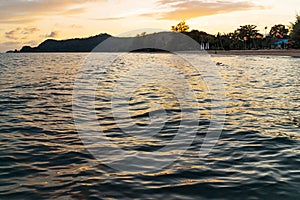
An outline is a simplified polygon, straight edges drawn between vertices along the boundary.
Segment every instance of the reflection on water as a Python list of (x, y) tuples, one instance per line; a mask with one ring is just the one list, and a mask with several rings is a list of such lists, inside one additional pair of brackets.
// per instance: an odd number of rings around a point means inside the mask
[[(208, 97), (205, 83), (193, 76), (186, 77), (195, 89), (199, 105), (200, 120), (195, 139), (187, 151), (170, 166), (161, 171), (150, 173), (131, 173), (126, 171), (116, 172), (94, 158), (86, 149), (79, 137), (73, 121), (72, 106), (72, 94), (74, 81), (80, 64), (87, 54), (0, 54), (0, 116), (0, 199), (152, 199), (162, 198), (169, 199), (297, 199), (300, 194), (299, 123), (300, 105), (299, 80), (300, 74), (299, 59), (286, 57), (246, 56), (216, 56), (211, 59), (216, 63), (223, 63), (218, 65), (225, 82), (227, 102), (225, 126), (217, 145), (208, 156), (199, 158), (199, 151), (209, 124), (209, 119), (212, 105)], [(166, 65), (183, 69), (188, 69), (182, 62), (176, 61), (170, 54), (130, 54), (125, 58), (117, 60), (107, 73), (103, 73), (99, 83), (95, 107), (101, 127), (110, 140), (118, 143), (122, 148), (143, 152), (157, 151), (173, 139), (181, 121), (180, 101), (176, 96), (174, 91), (155, 82), (142, 85), (135, 90), (129, 102), (130, 114), (134, 123), (139, 125), (135, 136), (122, 134), (113, 117), (110, 108), (111, 89), (119, 76), (139, 63), (154, 63), (162, 65), (162, 75), (176, 83), (175, 75), (164, 71)], [(153, 117), (159, 119), (162, 110), (166, 111), (167, 121), (158, 133), (146, 138), (149, 140), (139, 140), (139, 136), (146, 136), (143, 127), (150, 126), (149, 119)], [(128, 118), (119, 118), (118, 124), (128, 125)], [(185, 74), (194, 74), (187, 70)]]

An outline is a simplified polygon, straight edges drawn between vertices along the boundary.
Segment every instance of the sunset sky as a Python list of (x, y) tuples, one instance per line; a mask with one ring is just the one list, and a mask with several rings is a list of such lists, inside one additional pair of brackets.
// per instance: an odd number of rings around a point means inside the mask
[(177, 24), (181, 20), (186, 20), (192, 29), (202, 30), (212, 34), (219, 32), (230, 32), (236, 30), (240, 25), (251, 24), (256, 24), (263, 34), (264, 32), (264, 27), (268, 26), (269, 28), (275, 24), (282, 24), (289, 25), (289, 22), (294, 21), (296, 13), (300, 11), (299, 0), (287, 0), (283, 1), (273, 0), (204, 0), (0, 0), (0, 52), (12, 49), (18, 49), (25, 45), (36, 46), (47, 38), (62, 39), (77, 37), (85, 37), (105, 32), (114, 35), (118, 35), (122, 33), (138, 29), (154, 28), (166, 30), (170, 30), (170, 27)]

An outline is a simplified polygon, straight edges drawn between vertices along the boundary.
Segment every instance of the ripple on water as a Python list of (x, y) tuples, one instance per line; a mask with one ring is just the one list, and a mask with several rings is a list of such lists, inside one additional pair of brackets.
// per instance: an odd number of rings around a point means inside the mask
[[(226, 120), (221, 137), (213, 150), (206, 157), (200, 150), (210, 123), (211, 109), (223, 109), (219, 105), (211, 105), (211, 100), (207, 95), (205, 83), (196, 80), (201, 74), (193, 71), (188, 77), (195, 92), (199, 106), (199, 121), (194, 140), (185, 153), (171, 165), (153, 173), (133, 173), (129, 171), (115, 171), (102, 163), (116, 158), (112, 157), (102, 162), (95, 159), (83, 143), (75, 128), (72, 110), (72, 95), (74, 81), (79, 70), (79, 64), (87, 54), (0, 54), (0, 181), (0, 199), (178, 199), (298, 199), (300, 186), (299, 131), (298, 121), (299, 109), (299, 64), (297, 59), (286, 57), (242, 56), (226, 57), (218, 56), (211, 59), (216, 62), (225, 81), (227, 101)], [(155, 80), (157, 72), (153, 72), (144, 77), (147, 83), (136, 88), (128, 102), (123, 98), (118, 99), (117, 110), (128, 105), (130, 117), (116, 116), (112, 113), (111, 97), (114, 87), (121, 75), (136, 65), (142, 63), (148, 66), (160, 64), (185, 70), (187, 64), (168, 54), (130, 54), (119, 59), (108, 69), (103, 69), (95, 63), (95, 68), (99, 70), (99, 81), (95, 109), (98, 120), (97, 124), (85, 116), (79, 118), (88, 125), (97, 126), (103, 130), (103, 134), (112, 142), (116, 143), (124, 150), (147, 153), (154, 152), (171, 143), (182, 124), (182, 112), (189, 111), (181, 108), (175, 92), (150, 81)], [(179, 73), (174, 75), (161, 73), (158, 77), (178, 82)], [(92, 107), (78, 105), (77, 109), (82, 112)], [(159, 122), (162, 112), (167, 117), (162, 126)], [(156, 120), (157, 125), (151, 127), (150, 117)], [(90, 101), (89, 95), (85, 95), (81, 100)], [(93, 91), (88, 87), (84, 92), (88, 94)], [(123, 130), (133, 130), (136, 132), (127, 132)]]

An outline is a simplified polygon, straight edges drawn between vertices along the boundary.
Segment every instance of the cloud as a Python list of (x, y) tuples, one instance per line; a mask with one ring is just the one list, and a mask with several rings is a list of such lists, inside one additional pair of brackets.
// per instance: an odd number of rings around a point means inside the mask
[(174, 3), (183, 2), (183, 0), (161, 0), (159, 1), (158, 2), (158, 3), (164, 5), (165, 4), (169, 4)]
[(37, 46), (38, 44), (38, 42), (34, 40), (32, 40), (30, 41), (24, 42), (12, 41), (0, 43), (0, 52), (4, 52), (8, 50), (14, 49), (18, 49), (22, 47), (23, 46)]
[(14, 40), (18, 40), (19, 38), (23, 39), (27, 38), (27, 35), (32, 34), (39, 31), (39, 29), (35, 27), (28, 27), (24, 28), (18, 27), (10, 31), (4, 33), (5, 38)]
[(6, 52), (7, 50), (16, 49), (20, 47), (22, 43), (18, 42), (3, 42), (5, 43), (0, 43), (0, 52)]
[(46, 17), (50, 15), (75, 15), (83, 13), (85, 10), (83, 7), (84, 4), (94, 2), (101, 2), (107, 0), (7, 0), (5, 1), (0, 1), (0, 23), (24, 23), (24, 19), (28, 22), (34, 21), (40, 19), (40, 17)]
[(83, 13), (87, 11), (86, 10), (85, 8), (78, 8), (74, 9), (70, 9), (64, 12), (63, 14), (66, 15), (78, 15)]
[(83, 28), (83, 26), (75, 24), (73, 24), (68, 27), (75, 29), (79, 29)]
[[(19, 19), (21, 18), (15, 19), (11, 19), (1, 18), (0, 20), (0, 24), (10, 24), (8, 25), (13, 24), (27, 24), (33, 22), (34, 22), (39, 19), (36, 18), (34, 17), (31, 18), (25, 19)], [(0, 11), (0, 15), (1, 17), (1, 13)]]
[(7, 32), (5, 32), (5, 37), (9, 39), (16, 40), (18, 39), (18, 35), (20, 30), (22, 29), (18, 27), (18, 28), (15, 29)]
[(37, 46), (38, 42), (34, 40), (30, 40), (32, 41), (28, 41), (24, 43), (23, 42), (23, 46)]
[(107, 18), (94, 18), (91, 20), (96, 20), (107, 21), (120, 20), (125, 19), (125, 17), (111, 17)]
[(32, 28), (24, 28), (22, 32), (22, 34), (26, 35), (31, 34), (32, 34), (39, 31), (39, 29), (34, 27)]
[(230, 13), (230, 12), (250, 10), (257, 9), (264, 9), (264, 7), (260, 6), (248, 1), (220, 1), (222, 0), (214, 1), (194, 0), (190, 1), (182, 0), (161, 0), (157, 3), (163, 8), (169, 8), (165, 11), (160, 13), (154, 13), (142, 14), (142, 16), (147, 17), (154, 17), (158, 19), (167, 20), (179, 20), (188, 19), (206, 16), (218, 14)]
[(5, 43), (1, 43), (0, 45), (11, 46), (15, 46), (21, 44), (20, 42), (3, 42)]
[(53, 38), (58, 37), (59, 34), (58, 31), (52, 31), (51, 33), (44, 35), (44, 37), (49, 38)]

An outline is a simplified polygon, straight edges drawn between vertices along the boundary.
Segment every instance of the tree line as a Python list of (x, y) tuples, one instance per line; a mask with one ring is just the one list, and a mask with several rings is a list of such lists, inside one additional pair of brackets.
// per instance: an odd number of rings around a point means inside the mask
[(183, 21), (179, 22), (176, 26), (172, 26), (171, 30), (175, 32), (180, 32), (185, 34), (192, 38), (199, 43), (209, 43), (211, 49), (216, 50), (233, 50), (256, 49), (261, 49), (284, 48), (300, 48), (300, 15), (296, 15), (296, 22), (290, 24), (290, 26), (286, 26), (281, 24), (277, 24), (272, 27), (268, 33), (267, 32), (268, 27), (265, 27), (265, 34), (260, 33), (256, 25), (245, 25), (241, 26), (234, 31), (229, 33), (219, 33), (216, 35), (209, 34), (203, 31), (195, 30), (189, 31), (190, 27)]

